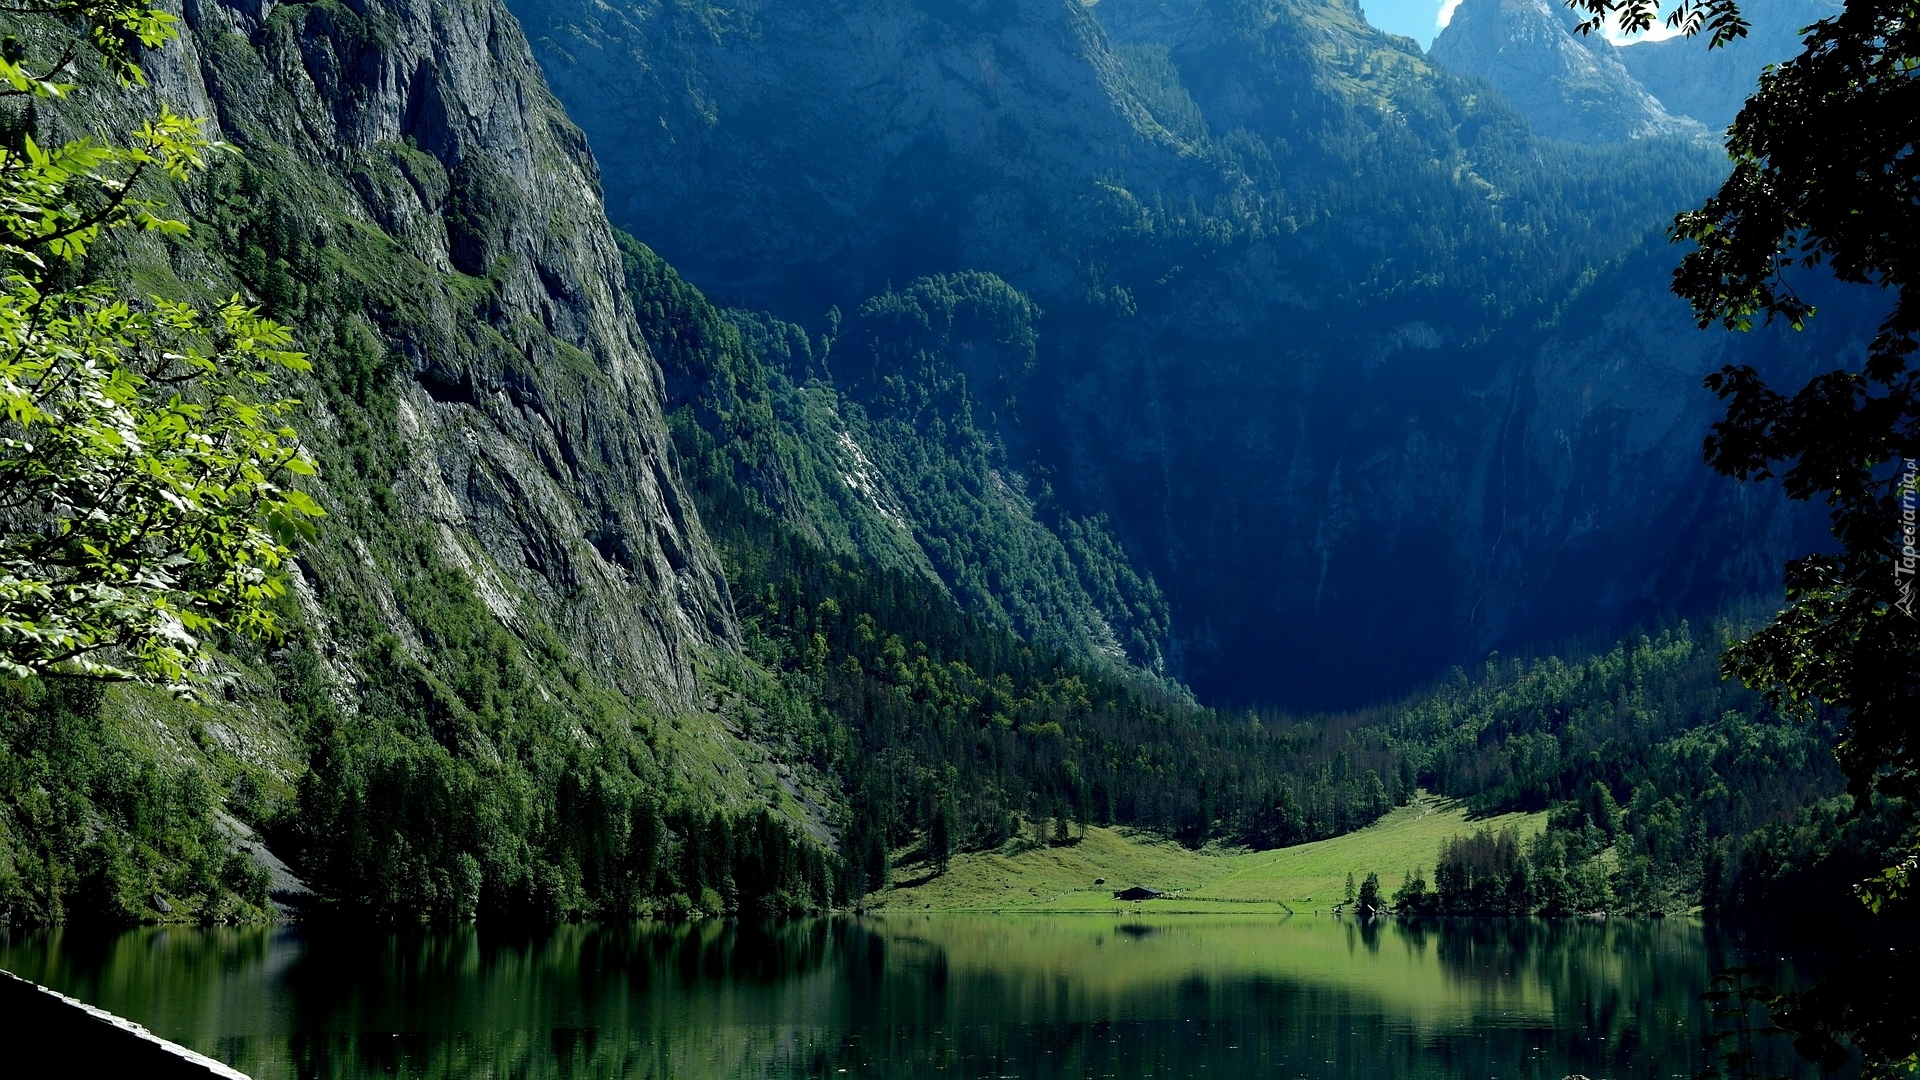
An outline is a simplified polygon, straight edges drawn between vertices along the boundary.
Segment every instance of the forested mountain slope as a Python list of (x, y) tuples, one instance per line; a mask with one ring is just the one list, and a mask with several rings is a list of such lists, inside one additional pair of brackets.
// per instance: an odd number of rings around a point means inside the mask
[(869, 299), (820, 338), (767, 314), (738, 310), (722, 314), (643, 243), (622, 238), (636, 314), (666, 373), (671, 420), (698, 483), (750, 501), (710, 508), (708, 520), (719, 527), (748, 512), (768, 514), (827, 554), (924, 577), (964, 609), (1004, 629), (1102, 661), (1116, 671), (1165, 671), (1166, 605), (1154, 583), (1135, 572), (1101, 520), (1065, 515), (1042, 483), (1030, 483), (1008, 463), (1008, 431), (1018, 431), (1011, 388), (1035, 362), (1037, 307), (997, 277), (977, 273), (921, 279)]
[[(1434, 686), (1448, 659), (1508, 634), (1605, 623), (1541, 618), (1584, 603), (1621, 617), (1651, 604), (1710, 606), (1767, 576), (1791, 519), (1681, 475), (1697, 418), (1683, 392), (1724, 345), (1681, 334), (1648, 294), (1638, 209), (1606, 184), (1679, 192), (1701, 177), (1684, 146), (1625, 156), (1531, 142), (1515, 115), (1370, 32), (1351, 8), (1199, 8), (1178, 48), (1153, 44), (1161, 7), (1060, 8), (1023, 0), (938, 23), (877, 21), (905, 63), (945, 41), (911, 105), (943, 124), (982, 113), (955, 88), (994, 86), (1032, 110), (1054, 93), (1092, 110), (967, 145), (971, 162), (1022, 168), (980, 190), (967, 222), (876, 214), (847, 265), (904, 236), (977, 236), (1019, 282), (904, 245), (897, 277), (819, 277), (836, 310), (807, 326), (782, 313), (808, 290), (766, 287), (771, 307), (720, 308), (642, 237), (616, 234), (601, 209), (594, 156), (551, 97), (512, 18), (496, 3), (319, 0), (273, 7), (194, 5), (179, 41), (145, 57), (146, 89), (91, 84), (46, 113), (8, 114), (8, 138), (120, 130), (160, 99), (204, 118), (236, 150), (192, 182), (155, 188), (193, 220), (191, 235), (106, 246), (78, 272), (127, 290), (202, 300), (239, 290), (295, 329), (314, 371), (296, 381), (326, 517), (300, 553), (285, 642), (228, 641), (211, 700), (194, 707), (138, 691), (32, 680), (0, 682), (0, 915), (10, 921), (259, 918), (268, 886), (250, 845), (270, 844), (330, 913), (379, 920), (781, 913), (855, 904), (899, 873), (936, 873), (951, 852), (1015, 841), (1070, 843), (1076, 825), (1117, 822), (1201, 843), (1286, 844), (1358, 828), (1423, 786), (1498, 806), (1628, 805), (1562, 854), (1583, 866), (1622, 835), (1649, 846), (1633, 903), (1718, 902), (1705, 871), (1758, 829), (1783, 829), (1830, 805), (1824, 729), (1796, 729), (1712, 674), (1710, 649), (1682, 629), (1576, 665), (1496, 666)], [(1383, 700), (1417, 679), (1428, 688), (1388, 709), (1323, 713), (1201, 706), (1173, 677), (1202, 674), (1216, 693)], [(1694, 729), (1713, 729), (1671, 807), (1637, 798)], [(1007, 81), (954, 68), (980, 24), (1005, 30)], [(802, 276), (816, 254), (771, 213), (763, 238), (796, 245), (766, 268)], [(58, 55), (60, 30), (27, 21), (27, 47)], [(1846, 320), (1825, 320), (1807, 348), (1844, 348)], [(954, 164), (933, 145), (904, 191)], [(1118, 141), (1064, 146), (1083, 122)], [(1219, 135), (1196, 109), (1242, 125)]]
[[(671, 417), (703, 516), (710, 523), (739, 601), (749, 656), (774, 675), (767, 711), (828, 750), (850, 799), (844, 843), (850, 897), (892, 881), (926, 882), (957, 852), (1072, 844), (1086, 825), (1127, 824), (1199, 846), (1213, 841), (1264, 848), (1308, 842), (1360, 828), (1422, 788), (1466, 800), (1479, 811), (1553, 810), (1545, 839), (1486, 872), (1501, 875), (1493, 894), (1456, 881), (1442, 899), (1465, 910), (1646, 911), (1832, 902), (1823, 874), (1844, 886), (1897, 832), (1897, 806), (1849, 822), (1827, 719), (1807, 724), (1776, 714), (1755, 694), (1720, 677), (1716, 656), (1732, 626), (1697, 632), (1682, 624), (1584, 655), (1517, 661), (1493, 657), (1382, 708), (1326, 715), (1206, 708), (1077, 656), (1073, 644), (1035, 645), (963, 610), (922, 572), (857, 564), (766, 496), (761, 445), (781, 447), (785, 461), (806, 458), (805, 411), (840, 392), (816, 375), (795, 386), (786, 372), (813, 369), (796, 330), (773, 334), (765, 317), (733, 313), (747, 332), (730, 335), (704, 297), (637, 242), (627, 249), (644, 331), (669, 366), (730, 373), (694, 392)], [(980, 282), (920, 282), (911, 293), (976, 301), (1005, 287)], [(1515, 893), (1506, 879), (1520, 861), (1535, 878)], [(938, 367), (907, 373), (938, 384)]]
[[(1076, 519), (1102, 519), (1135, 572), (1167, 597), (1166, 669), (1208, 698), (1342, 706), (1394, 694), (1490, 648), (1612, 634), (1671, 609), (1701, 613), (1776, 587), (1779, 560), (1818, 534), (1808, 516), (1712, 476), (1698, 465), (1698, 439), (1716, 410), (1697, 379), (1734, 355), (1780, 366), (1849, 346), (1856, 324), (1836, 316), (1821, 340), (1695, 334), (1683, 309), (1660, 292), (1665, 221), (1708, 191), (1720, 168), (1715, 149), (1689, 137), (1586, 148), (1534, 135), (1523, 117), (1482, 83), (1453, 76), (1343, 3), (1267, 0), (918, 2), (830, 0), (728, 6), (516, 0), (537, 57), (603, 160), (611, 215), (712, 296), (832, 335), (834, 315), (923, 276), (990, 272), (1036, 305), (1034, 364), (1005, 381), (994, 432), (1008, 467)], [(862, 401), (866, 383), (824, 358), (842, 393)]]
[[(638, 331), (586, 144), (547, 92), (511, 16), (498, 6), (415, 0), (354, 6), (321, 3), (190, 6), (179, 40), (144, 58), (148, 87), (88, 86), (38, 118), (40, 140), (124, 126), (159, 100), (201, 118), (232, 147), (201, 180), (162, 191), (197, 223), (190, 237), (101, 248), (88, 271), (131, 290), (200, 299), (242, 289), (292, 326), (314, 361), (302, 426), (319, 460), (324, 526), (300, 553), (289, 647), (262, 654), (238, 642), (223, 706), (190, 710), (129, 693), (108, 700), (25, 684), (9, 702), (9, 789), (23, 794), (1, 825), (8, 906), (29, 917), (129, 916), (194, 893), (211, 905), (226, 838), (215, 824), (219, 802), (273, 838), (321, 893), (370, 914), (621, 910), (646, 895), (664, 814), (777, 807), (824, 838), (833, 797), (814, 773), (776, 765), (700, 676), (737, 653), (739, 635), (720, 565), (677, 474), (659, 370)], [(64, 28), (26, 23), (34, 45), (57, 53)]]

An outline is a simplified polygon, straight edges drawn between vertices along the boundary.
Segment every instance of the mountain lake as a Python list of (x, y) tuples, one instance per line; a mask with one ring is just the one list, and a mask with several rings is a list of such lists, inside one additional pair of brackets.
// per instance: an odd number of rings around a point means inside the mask
[[(900, 915), (824, 918), (760, 928), (731, 922), (583, 924), (525, 933), (488, 928), (379, 932), (310, 926), (0, 932), (0, 967), (121, 1015), (262, 1080), (302, 1077), (729, 1078), (1013, 1078), (1468, 1077), (1504, 1080), (1690, 1077), (1710, 1063), (1701, 1041), (1710, 1020), (1700, 996), (1715, 969), (1750, 963), (1777, 988), (1795, 984), (1794, 966), (1757, 929), (1688, 919), (1460, 919), (1366, 924), (1330, 916), (1156, 916), (1127, 909), (1104, 915)], [(1796, 1068), (1784, 1039), (1759, 1040), (1774, 1072)]]

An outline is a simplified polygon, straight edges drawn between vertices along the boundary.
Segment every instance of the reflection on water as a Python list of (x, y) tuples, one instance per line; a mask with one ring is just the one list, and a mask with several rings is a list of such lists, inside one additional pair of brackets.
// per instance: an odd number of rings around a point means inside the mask
[(1698, 1040), (1704, 1021), (1697, 997), (1715, 966), (1769, 961), (1782, 986), (1792, 974), (1736, 932), (1687, 920), (1459, 920), (1364, 927), (1330, 918), (910, 916), (868, 920), (824, 919), (769, 928), (717, 923), (567, 926), (531, 934), (468, 929), (394, 934), (308, 928), (71, 930), (0, 936), (0, 966), (139, 1021), (161, 1035), (227, 1061), (257, 1077), (437, 1077), (850, 1078), (1441, 1077), (1518, 1078), (1691, 1076), (1705, 1064)]

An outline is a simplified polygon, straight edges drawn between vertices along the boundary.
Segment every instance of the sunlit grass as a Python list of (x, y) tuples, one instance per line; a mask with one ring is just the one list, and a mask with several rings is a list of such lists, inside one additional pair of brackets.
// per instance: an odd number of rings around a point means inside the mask
[(1463, 806), (1425, 795), (1364, 830), (1324, 841), (1261, 852), (1213, 847), (1193, 852), (1171, 841), (1129, 830), (1090, 827), (1077, 843), (1060, 848), (1015, 841), (994, 852), (957, 855), (946, 873), (927, 878), (924, 868), (906, 867), (897, 872), (895, 887), (870, 899), (872, 905), (892, 909), (1003, 911), (1112, 911), (1136, 907), (1113, 900), (1112, 893), (1139, 884), (1177, 895), (1140, 906), (1159, 913), (1325, 911), (1342, 900), (1348, 873), (1359, 883), (1368, 872), (1378, 873), (1385, 893), (1398, 888), (1408, 870), (1431, 870), (1441, 842), (1483, 828), (1519, 827), (1524, 836), (1542, 830), (1546, 814), (1511, 814), (1472, 820)]

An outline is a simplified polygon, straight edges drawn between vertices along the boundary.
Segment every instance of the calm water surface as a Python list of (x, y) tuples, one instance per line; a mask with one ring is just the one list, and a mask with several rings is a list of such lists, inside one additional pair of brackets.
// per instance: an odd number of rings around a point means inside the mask
[(1099, 916), (928, 916), (820, 920), (767, 929), (726, 924), (570, 926), (528, 935), (474, 929), (397, 934), (303, 928), (76, 930), (0, 935), (0, 966), (126, 1016), (260, 1078), (334, 1077), (943, 1078), (1078, 1078), (1403, 1077), (1435, 1078), (1690, 1077), (1702, 1067), (1700, 993), (1714, 968), (1759, 961), (1781, 986), (1794, 981), (1786, 962), (1740, 931), (1688, 920), (1462, 920), (1364, 927), (1327, 917), (1259, 918)]

